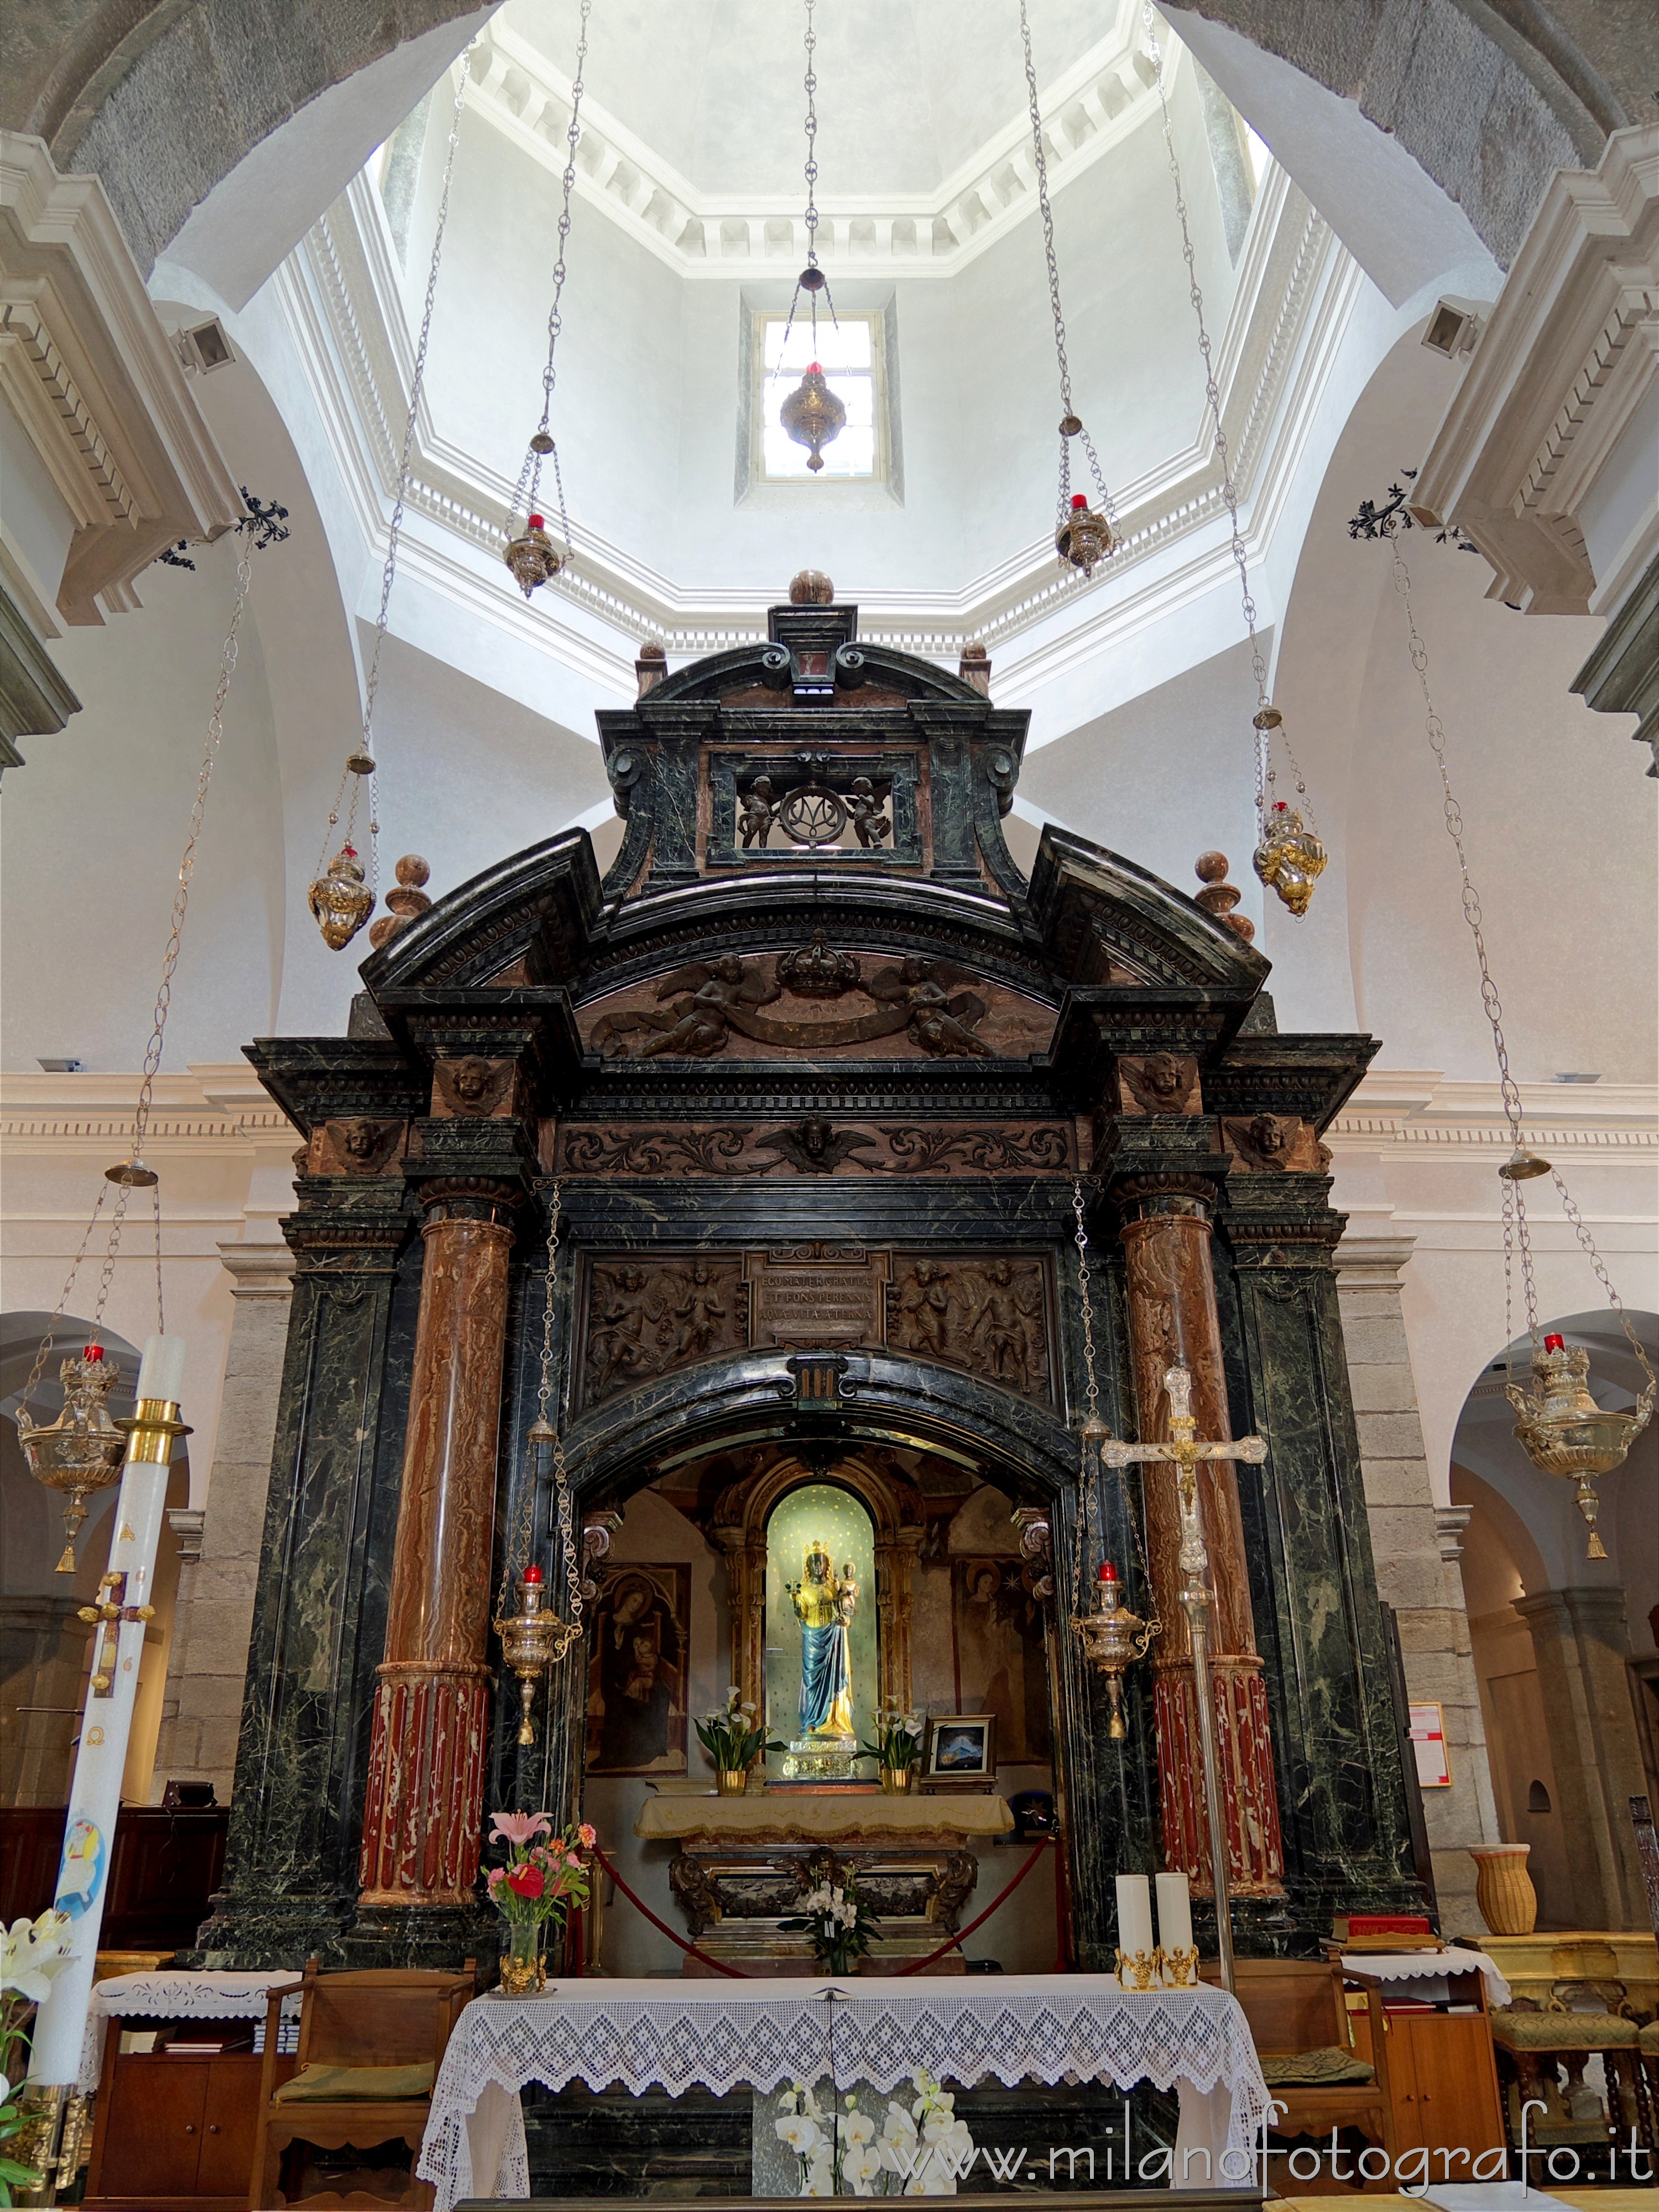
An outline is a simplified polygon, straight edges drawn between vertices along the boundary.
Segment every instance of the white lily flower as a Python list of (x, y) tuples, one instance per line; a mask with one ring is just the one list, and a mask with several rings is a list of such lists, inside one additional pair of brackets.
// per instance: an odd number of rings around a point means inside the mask
[(39, 2004), (46, 1999), (52, 1980), (67, 1962), (73, 1941), (73, 1923), (69, 1915), (50, 1909), (33, 1921), (19, 1917), (9, 1929), (0, 1929), (0, 1990), (15, 1993)]

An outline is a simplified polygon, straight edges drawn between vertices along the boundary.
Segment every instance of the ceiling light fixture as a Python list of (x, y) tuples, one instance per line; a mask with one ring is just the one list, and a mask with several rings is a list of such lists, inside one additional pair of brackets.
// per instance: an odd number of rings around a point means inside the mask
[(807, 469), (816, 474), (823, 469), (823, 448), (834, 441), (846, 423), (846, 405), (829, 386), (817, 357), (817, 295), (823, 291), (833, 326), (839, 330), (826, 276), (819, 265), (815, 240), (818, 220), (815, 193), (817, 180), (814, 0), (805, 0), (805, 220), (808, 242), (806, 264), (797, 280), (775, 375), (781, 373), (787, 354), (790, 337), (803, 292), (806, 293), (811, 317), (812, 357), (799, 385), (780, 404), (779, 421), (790, 441), (808, 448)]
[[(1172, 177), (1190, 298), (1195, 315), (1216, 457), (1222, 472), (1222, 490), (1231, 521), (1231, 551), (1237, 568), (1256, 689), (1255, 771), (1258, 842), (1252, 862), (1259, 877), (1298, 919), (1305, 915), (1316, 880), (1327, 866), (1327, 853), (1318, 836), (1305, 782), (1283, 731), (1283, 714), (1268, 697), (1267, 670), (1255, 631), (1256, 606), (1251, 592), (1231, 458), (1206, 324), (1168, 100), (1156, 21), (1149, 0), (1143, 0), (1143, 24), (1160, 106), (1167, 160)], [(1297, 804), (1278, 797), (1273, 754), (1274, 733), (1294, 780)]]
[[(450, 186), (476, 39), (465, 48), (454, 99), (421, 327), (415, 351), (408, 407), (383, 571), (380, 599), (365, 686), (361, 730), (346, 757), (319, 855), (319, 873), (308, 889), (308, 904), (329, 949), (342, 951), (368, 921), (378, 896), (378, 820), (377, 763), (372, 744), (374, 717), (391, 596), (396, 571), (449, 203)], [(368, 787), (368, 867), (366, 872), (352, 841), (362, 789)], [(331, 860), (327, 852), (344, 811), (341, 846)]]
[[(591, 1), (581, 0), (569, 123), (567, 129), (567, 160), (562, 179), (562, 201), (549, 319), (547, 352), (542, 379), (543, 401), (538, 423), (529, 441), (509, 512), (504, 561), (526, 599), (569, 565), (573, 549), (559, 455), (549, 423), (556, 378), (556, 349), (562, 326), (562, 297), (567, 273), (565, 253), (570, 228)], [(551, 538), (538, 504), (544, 462), (550, 458), (559, 510), (560, 543)]]
[[(1020, 21), (1039, 204), (1042, 226), (1059, 380), (1060, 406), (1056, 549), (1063, 566), (1090, 578), (1095, 567), (1109, 558), (1121, 545), (1114, 506), (1092, 440), (1073, 406), (1047, 171), (1046, 153), (1025, 0), (1020, 0)], [(1072, 490), (1070, 441), (1080, 440), (1095, 488), (1098, 505), (1091, 508), (1087, 492)]]

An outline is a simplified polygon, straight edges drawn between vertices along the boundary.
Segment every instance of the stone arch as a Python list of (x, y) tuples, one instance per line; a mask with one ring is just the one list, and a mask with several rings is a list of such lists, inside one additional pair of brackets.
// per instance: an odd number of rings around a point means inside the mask
[(1461, 206), (1475, 232), (1502, 266), (1509, 265), (1551, 174), (1560, 167), (1595, 166), (1610, 132), (1646, 117), (1659, 75), (1659, 21), (1642, 8), (1610, 8), (1599, 0), (1555, 0), (1547, 9), (1536, 0), (1185, 0), (1168, 9), (1172, 25), (1250, 121), (1253, 100), (1229, 59), (1237, 41), (1290, 64), (1396, 142), (1449, 199)]
[[(139, 265), (147, 274), (196, 210), (250, 155), (320, 99), (375, 64), (392, 64), (384, 81), (392, 115), (375, 97), (353, 102), (355, 127), (345, 131), (331, 172), (308, 180), (316, 202), (298, 222), (297, 236), (465, 44), (483, 14), (474, 0), (384, 0), (373, 9), (342, 9), (327, 0), (299, 0), (284, 12), (284, 36), (273, 39), (271, 15), (255, 0), (25, 0), (7, 33), (0, 124), (44, 138), (58, 168), (99, 175)], [(430, 41), (409, 85), (396, 58), (416, 41)]]

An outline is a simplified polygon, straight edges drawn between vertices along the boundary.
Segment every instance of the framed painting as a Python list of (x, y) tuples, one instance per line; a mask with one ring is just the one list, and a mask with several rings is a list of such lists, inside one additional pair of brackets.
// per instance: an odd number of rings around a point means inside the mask
[(994, 1788), (996, 1771), (995, 1744), (997, 1716), (994, 1713), (933, 1716), (929, 1720), (921, 1778), (924, 1790), (985, 1791)]
[(690, 1637), (690, 1565), (618, 1562), (594, 1604), (586, 1708), (586, 1769), (592, 1775), (675, 1775), (687, 1772), (688, 1729), (686, 1704)]

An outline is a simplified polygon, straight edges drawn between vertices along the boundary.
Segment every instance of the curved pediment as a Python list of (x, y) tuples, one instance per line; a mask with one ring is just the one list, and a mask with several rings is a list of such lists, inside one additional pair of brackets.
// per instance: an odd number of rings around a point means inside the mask
[[(853, 708), (921, 701), (985, 708), (986, 696), (981, 689), (931, 660), (884, 645), (854, 641), (854, 632), (840, 642), (827, 637), (820, 647), (827, 665), (817, 672), (832, 686), (837, 705)], [(647, 696), (653, 704), (718, 703), (728, 707), (787, 705), (805, 652), (793, 635), (787, 643), (775, 635), (767, 641), (757, 641), (698, 659), (657, 683)], [(856, 617), (855, 608), (836, 608), (835, 615)], [(817, 610), (787, 610), (787, 615), (812, 614)]]

